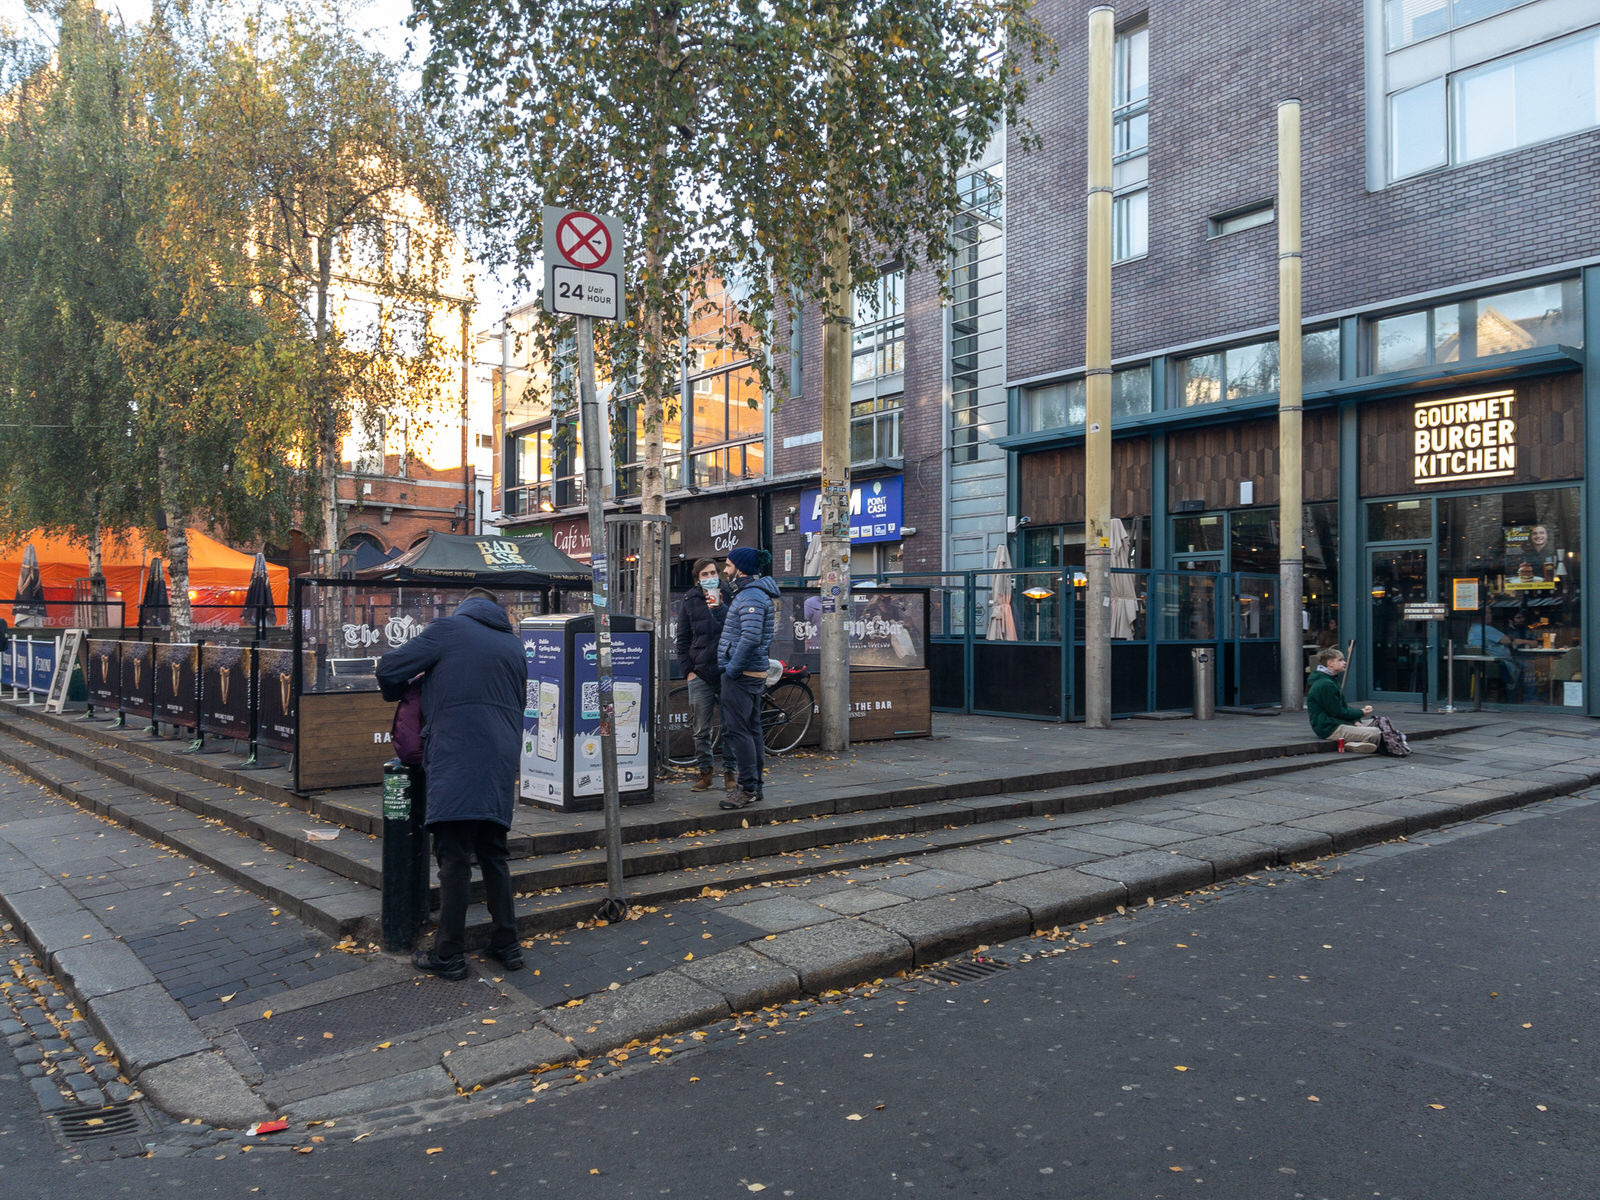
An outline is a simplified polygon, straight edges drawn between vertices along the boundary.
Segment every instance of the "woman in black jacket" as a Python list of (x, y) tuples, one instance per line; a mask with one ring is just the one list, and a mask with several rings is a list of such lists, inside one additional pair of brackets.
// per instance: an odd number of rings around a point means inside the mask
[[(687, 680), (698, 772), (692, 791), (710, 790), (713, 779), (713, 759), (712, 728), (720, 691), (720, 671), (717, 665), (717, 649), (731, 595), (723, 585), (717, 564), (711, 559), (700, 559), (693, 566), (694, 587), (680, 600), (675, 645), (676, 656)], [(724, 739), (724, 764), (725, 782), (736, 779), (736, 768)]]

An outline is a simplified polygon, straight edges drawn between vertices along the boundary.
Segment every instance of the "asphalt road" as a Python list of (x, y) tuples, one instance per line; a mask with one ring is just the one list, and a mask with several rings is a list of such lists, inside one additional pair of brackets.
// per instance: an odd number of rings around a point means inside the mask
[(0, 1145), (9, 1196), (155, 1195), (155, 1188), (182, 1188), (187, 1196), (429, 1197), (453, 1190), (476, 1196), (723, 1197), (1049, 1196), (1119, 1200), (1164, 1197), (1507, 1200), (1600, 1196), (1600, 945), (1594, 846), (1600, 845), (1600, 807), (1556, 804), (1331, 861), (1323, 871), (1271, 874), (1094, 926), (1073, 943), (1038, 939), (1006, 949), (1014, 968), (959, 987), (921, 979), (732, 1031), (724, 1028), (658, 1062), (639, 1052), (624, 1067), (578, 1085), (555, 1087), (494, 1116), (352, 1145), (333, 1132), (309, 1154), (215, 1147), (172, 1158), (71, 1164), (45, 1136), (28, 1092), (0, 1068)]

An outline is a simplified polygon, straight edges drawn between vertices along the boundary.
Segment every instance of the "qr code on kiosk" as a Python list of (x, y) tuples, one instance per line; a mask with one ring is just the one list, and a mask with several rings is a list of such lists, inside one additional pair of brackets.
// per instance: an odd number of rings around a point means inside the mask
[(596, 719), (600, 716), (599, 687), (598, 681), (587, 681), (582, 683), (581, 690), (581, 705), (584, 719)]

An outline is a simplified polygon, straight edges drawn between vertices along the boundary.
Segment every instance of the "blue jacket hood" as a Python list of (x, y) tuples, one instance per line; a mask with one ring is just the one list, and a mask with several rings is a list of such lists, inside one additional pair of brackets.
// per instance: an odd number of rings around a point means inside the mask
[(467, 617), (487, 626), (505, 632), (513, 632), (509, 618), (504, 609), (488, 600), (480, 597), (474, 597), (465, 601), (456, 608), (455, 615)]
[(758, 588), (774, 599), (779, 598), (781, 594), (780, 590), (774, 579), (769, 576), (750, 577), (741, 582), (736, 584), (736, 594), (750, 588)]

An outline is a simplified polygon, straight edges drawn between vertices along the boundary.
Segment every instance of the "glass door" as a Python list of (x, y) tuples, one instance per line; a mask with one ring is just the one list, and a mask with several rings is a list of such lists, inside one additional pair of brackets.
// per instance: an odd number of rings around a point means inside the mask
[(1432, 545), (1369, 550), (1368, 594), (1369, 600), (1365, 662), (1357, 664), (1358, 678), (1369, 680), (1372, 695), (1410, 697), (1433, 693), (1431, 642), (1435, 623), (1403, 619), (1405, 604), (1435, 600)]

